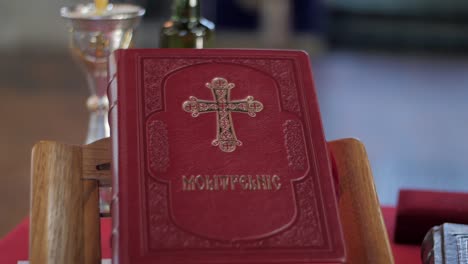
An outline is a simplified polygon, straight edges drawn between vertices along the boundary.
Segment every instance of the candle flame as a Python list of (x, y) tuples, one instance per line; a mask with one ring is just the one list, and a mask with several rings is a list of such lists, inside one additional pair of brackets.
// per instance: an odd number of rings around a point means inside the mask
[(108, 0), (94, 0), (96, 11), (96, 13), (101, 14), (106, 10), (108, 4)]

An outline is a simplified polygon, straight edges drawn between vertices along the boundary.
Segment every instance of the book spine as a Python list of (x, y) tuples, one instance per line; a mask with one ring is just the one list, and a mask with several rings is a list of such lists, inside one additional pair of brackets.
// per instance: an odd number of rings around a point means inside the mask
[(119, 222), (119, 191), (118, 176), (119, 168), (118, 157), (119, 153), (118, 148), (118, 139), (119, 135), (118, 130), (118, 81), (117, 73), (118, 69), (118, 53), (114, 53), (110, 58), (109, 63), (109, 79), (110, 79), (107, 92), (110, 105), (109, 110), (109, 123), (111, 131), (112, 153), (112, 194), (111, 206), (112, 224), (111, 243), (113, 264), (118, 264), (118, 259), (119, 245), (118, 240), (119, 232), (118, 234)]

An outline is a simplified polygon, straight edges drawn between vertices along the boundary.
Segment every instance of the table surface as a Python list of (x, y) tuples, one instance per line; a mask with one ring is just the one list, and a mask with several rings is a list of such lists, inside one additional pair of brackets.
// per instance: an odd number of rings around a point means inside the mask
[[(465, 138), (468, 133), (468, 57), (392, 54), (334, 51), (312, 58), (313, 69), (327, 140), (348, 137), (359, 137), (366, 145), (373, 169), (379, 197), (382, 204), (395, 205), (399, 188), (411, 188), (468, 191), (468, 178), (465, 174), (468, 169), (468, 142)], [(88, 93), (83, 75), (71, 59), (67, 51), (49, 53), (28, 51), (18, 51), (0, 55), (0, 138), (0, 229), (0, 238), (28, 214), (29, 200), (29, 187), (30, 152), (34, 143), (43, 139), (50, 139), (79, 145), (85, 138), (87, 122), (86, 98)]]

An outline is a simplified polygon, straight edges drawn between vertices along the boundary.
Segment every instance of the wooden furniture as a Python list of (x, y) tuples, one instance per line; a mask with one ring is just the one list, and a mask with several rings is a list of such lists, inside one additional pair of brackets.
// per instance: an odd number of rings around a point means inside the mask
[(40, 142), (35, 145), (32, 152), (32, 184), (30, 222), (30, 263), (61, 264), (65, 263), (76, 264), (100, 263), (101, 259), (100, 250), (99, 185), (109, 185), (111, 176), (109, 170), (98, 170), (98, 165), (110, 163), (111, 156), (109, 139), (104, 139), (85, 146), (74, 146), (53, 142)]
[[(98, 186), (109, 186), (111, 179), (109, 167), (111, 160), (110, 139), (106, 138), (84, 146), (74, 146), (53, 142), (39, 142), (34, 146), (32, 154), (32, 185), (30, 227), (30, 260), (32, 264), (76, 264), (89, 264), (100, 263), (100, 244), (98, 196)], [(353, 264), (369, 263), (374, 264), (381, 264), (393, 263), (393, 258), (381, 211), (364, 145), (356, 139), (343, 139), (328, 143), (334, 170), (339, 179), (339, 208), (347, 249), (348, 263)]]

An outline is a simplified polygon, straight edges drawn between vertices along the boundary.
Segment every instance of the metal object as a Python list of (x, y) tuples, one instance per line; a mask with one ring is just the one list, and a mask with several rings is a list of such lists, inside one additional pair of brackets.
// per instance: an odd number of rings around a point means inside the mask
[[(110, 131), (108, 121), (108, 116), (109, 102), (106, 94), (108, 81), (108, 75), (107, 66), (109, 57), (112, 52), (117, 49), (124, 49), (131, 46), (133, 34), (146, 10), (138, 6), (129, 4), (109, 4), (104, 12), (97, 12), (94, 4), (82, 4), (71, 7), (63, 7), (60, 11), (61, 16), (67, 20), (70, 33), (70, 47), (72, 54), (75, 59), (85, 72), (91, 96), (87, 99), (87, 107), (90, 112), (90, 116), (86, 141), (85, 143), (88, 144), (97, 140), (110, 136)], [(110, 212), (111, 187), (100, 188), (100, 209), (102, 214), (106, 214)]]
[(85, 143), (90, 143), (110, 135), (107, 114), (109, 103), (106, 94), (108, 80), (107, 71), (107, 65), (109, 56), (114, 50), (122, 48), (128, 48), (131, 44), (134, 29), (138, 26), (141, 18), (144, 14), (145, 10), (139, 6), (127, 4), (109, 4), (105, 12), (101, 13), (97, 13), (93, 4), (88, 4), (84, 5), (78, 5), (71, 7), (63, 7), (60, 11), (63, 18), (67, 19), (70, 32), (70, 46), (73, 56), (85, 71), (87, 80), (91, 95), (88, 99), (87, 106), (90, 112), (90, 118), (87, 137)]

